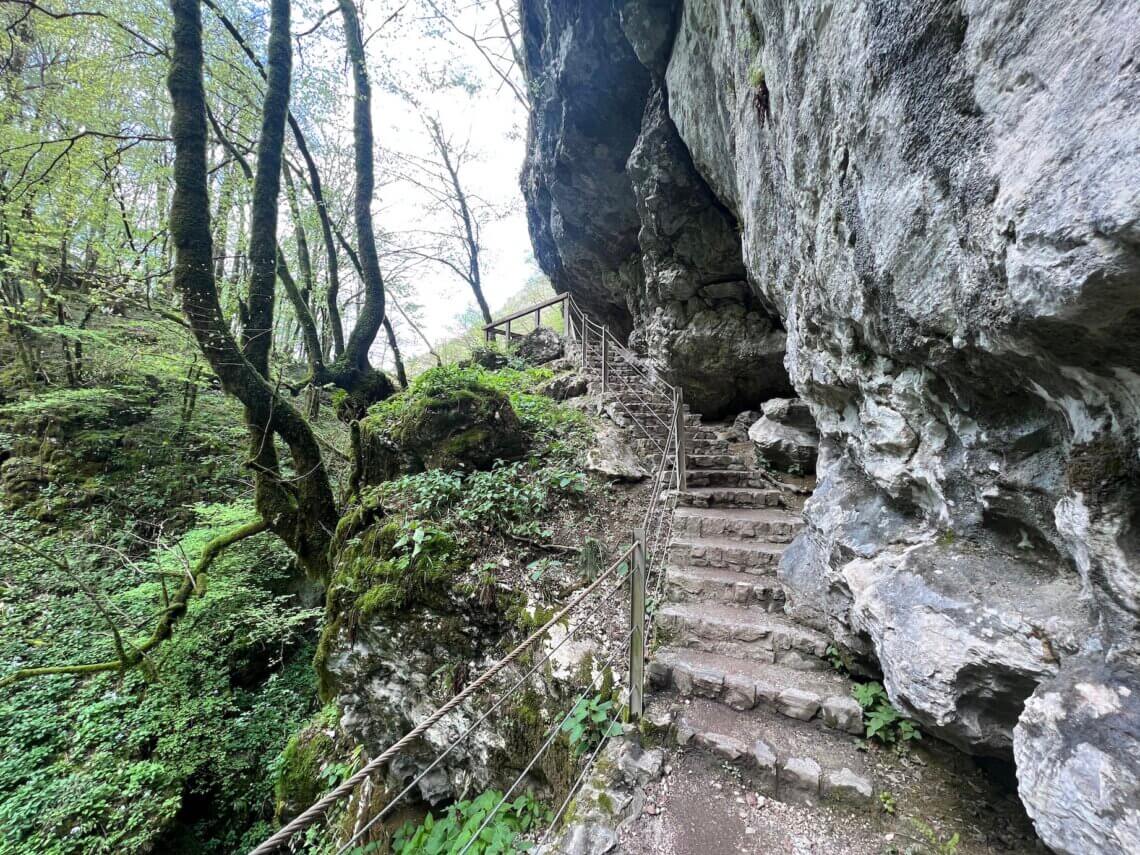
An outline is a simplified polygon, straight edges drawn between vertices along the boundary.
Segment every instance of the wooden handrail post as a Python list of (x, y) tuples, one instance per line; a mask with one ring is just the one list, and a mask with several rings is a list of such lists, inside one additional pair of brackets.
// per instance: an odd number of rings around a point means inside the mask
[(511, 327), (511, 320), (507, 320), (506, 325), (506, 336), (508, 349), (510, 346), (512, 338)]
[(683, 494), (687, 489), (687, 461), (685, 435), (685, 422), (683, 398), (683, 393), (679, 386), (675, 393), (675, 402), (674, 406), (676, 422), (675, 430), (676, 452), (677, 490)]
[(645, 548), (645, 530), (639, 527), (633, 531), (634, 545), (632, 560), (631, 593), (630, 677), (629, 715), (631, 722), (640, 719), (644, 711), (645, 622), (646, 561)]

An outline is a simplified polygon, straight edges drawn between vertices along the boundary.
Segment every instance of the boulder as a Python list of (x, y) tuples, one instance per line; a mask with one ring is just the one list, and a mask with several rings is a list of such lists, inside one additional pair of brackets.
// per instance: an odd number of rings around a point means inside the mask
[(375, 484), (406, 474), (432, 469), (488, 469), (497, 461), (517, 459), (526, 451), (526, 434), (506, 395), (465, 373), (454, 377), (441, 372), (439, 382), (423, 383), (373, 409), (353, 433), (356, 467), (355, 481), (359, 485)]
[(514, 353), (525, 362), (531, 365), (543, 365), (561, 358), (564, 352), (564, 345), (562, 337), (548, 327), (539, 327), (526, 335), (523, 339), (513, 346)]
[(481, 347), (473, 350), (470, 356), (470, 362), (483, 368), (490, 370), (498, 370), (505, 367), (509, 364), (509, 358), (503, 351), (490, 347)]
[(1000, 543), (977, 544), (945, 537), (933, 542), (885, 550), (869, 560), (853, 560), (843, 568), (841, 580), (853, 599), (849, 612), (852, 632), (871, 638), (891, 701), (926, 728), (968, 752), (1008, 758), (1012, 745), (1013, 730), (1024, 703), (1038, 684), (1055, 676), (1059, 662), (1079, 649), (1088, 620), (1087, 610), (1080, 600), (1080, 587), (1075, 575), (1052, 575), (1052, 564), (1046, 557), (1031, 569), (1016, 551)]
[(733, 442), (744, 442), (748, 440), (748, 432), (751, 426), (762, 417), (763, 413), (759, 411), (751, 410), (745, 410), (735, 417), (731, 426), (725, 433), (725, 438)]
[(804, 402), (798, 399), (775, 398), (763, 403), (763, 416), (749, 427), (747, 435), (755, 445), (758, 456), (769, 465), (781, 471), (799, 474), (814, 472), (817, 458), (819, 438), (810, 410)]
[(539, 386), (538, 393), (557, 401), (563, 401), (585, 395), (588, 389), (588, 380), (584, 375), (576, 373), (567, 373), (555, 377)]
[(31, 502), (39, 496), (41, 490), (53, 482), (58, 476), (58, 470), (55, 464), (41, 462), (37, 457), (11, 457), (0, 464), (0, 498), (10, 507), (19, 507)]
[(617, 429), (608, 425), (604, 425), (596, 431), (593, 444), (587, 453), (586, 470), (591, 473), (617, 481), (628, 482), (635, 482), (643, 480), (648, 476), (640, 461)]
[(1067, 660), (1055, 677), (1040, 684), (1027, 702), (1014, 733), (1014, 753), (1018, 771), (1020, 796), (1042, 837), (1058, 855), (1140, 852), (1140, 670), (1133, 664), (1107, 664), (1094, 655)]

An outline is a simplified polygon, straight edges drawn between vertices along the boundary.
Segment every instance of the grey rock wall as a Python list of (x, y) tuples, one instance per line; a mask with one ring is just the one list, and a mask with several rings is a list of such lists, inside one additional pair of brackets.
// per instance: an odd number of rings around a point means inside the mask
[[(745, 407), (774, 394), (773, 351), (779, 347), (794, 393), (808, 403), (820, 432), (819, 488), (806, 509), (807, 528), (780, 566), (793, 615), (826, 629), (882, 673), (892, 700), (932, 730), (969, 751), (1007, 756), (1015, 747), (1023, 797), (1046, 843), (1061, 852), (1116, 852), (1135, 830), (1135, 816), (1114, 806), (1140, 802), (1125, 736), (1137, 730), (1136, 706), (1122, 701), (1109, 726), (1087, 727), (1077, 671), (1104, 669), (1121, 699), (1140, 692), (1140, 205), (1140, 35), (1134, 3), (1048, 0), (791, 0), (592, 3), (579, 0), (524, 0), (528, 72), (536, 93), (525, 189), (538, 259), (560, 288), (580, 294), (632, 331), (632, 339), (711, 414)], [(1116, 764), (1096, 792), (1083, 787), (1093, 755)], [(560, 130), (570, 117), (589, 115), (589, 136)], [(595, 80), (621, 83), (594, 98)]]

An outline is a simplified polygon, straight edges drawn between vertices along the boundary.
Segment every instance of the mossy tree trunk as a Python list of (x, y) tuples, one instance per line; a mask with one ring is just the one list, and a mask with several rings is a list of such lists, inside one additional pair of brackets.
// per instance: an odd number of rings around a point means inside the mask
[(347, 52), (352, 71), (354, 90), (353, 126), (354, 130), (354, 217), (364, 290), (364, 302), (353, 330), (346, 344), (343, 358), (344, 368), (357, 372), (369, 372), (368, 351), (385, 319), (385, 294), (376, 245), (371, 211), (374, 189), (374, 137), (371, 114), (372, 98), (360, 23), (353, 0), (338, 0), (344, 23)]
[[(252, 437), (258, 439), (252, 464), (256, 468), (258, 510), (266, 524), (295, 552), (305, 570), (316, 578), (327, 579), (329, 542), (339, 517), (318, 443), (306, 419), (268, 382), (259, 344), (247, 350), (249, 358), (232, 335), (219, 304), (214, 273), (207, 177), (207, 115), (203, 74), (204, 60), (201, 23), (201, 0), (171, 0), (174, 24), (168, 85), (172, 101), (172, 138), (175, 146), (174, 185), (169, 227), (175, 249), (174, 285), (181, 295), (183, 309), (202, 352), (228, 392), (243, 402)], [(267, 111), (283, 124), (282, 103), (287, 110), (289, 70), (287, 58), (285, 67), (270, 70), (269, 79), (276, 82), (266, 92)], [(289, 0), (274, 0), (271, 27), (271, 54), (289, 50)], [(266, 449), (272, 447), (279, 436), (289, 449), (295, 474), (286, 480)], [(258, 168), (280, 168), (282, 132), (277, 137), (277, 151), (266, 150)], [(269, 215), (261, 212), (257, 251), (264, 254)], [(269, 315), (252, 322), (272, 331), (272, 302)], [(269, 257), (276, 258), (275, 239), (269, 233)]]

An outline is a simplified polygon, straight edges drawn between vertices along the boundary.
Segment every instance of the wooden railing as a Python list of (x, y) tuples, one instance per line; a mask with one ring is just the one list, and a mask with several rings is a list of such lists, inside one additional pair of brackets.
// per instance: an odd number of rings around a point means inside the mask
[(505, 317), (496, 320), (484, 326), (485, 342), (494, 343), (499, 335), (505, 335), (508, 343), (513, 340), (523, 338), (524, 334), (512, 331), (512, 323), (532, 315), (535, 329), (541, 326), (542, 311), (556, 306), (560, 307), (564, 325), (564, 329), (568, 329), (568, 307), (570, 298), (570, 294), (562, 294), (545, 301), (525, 308)]

